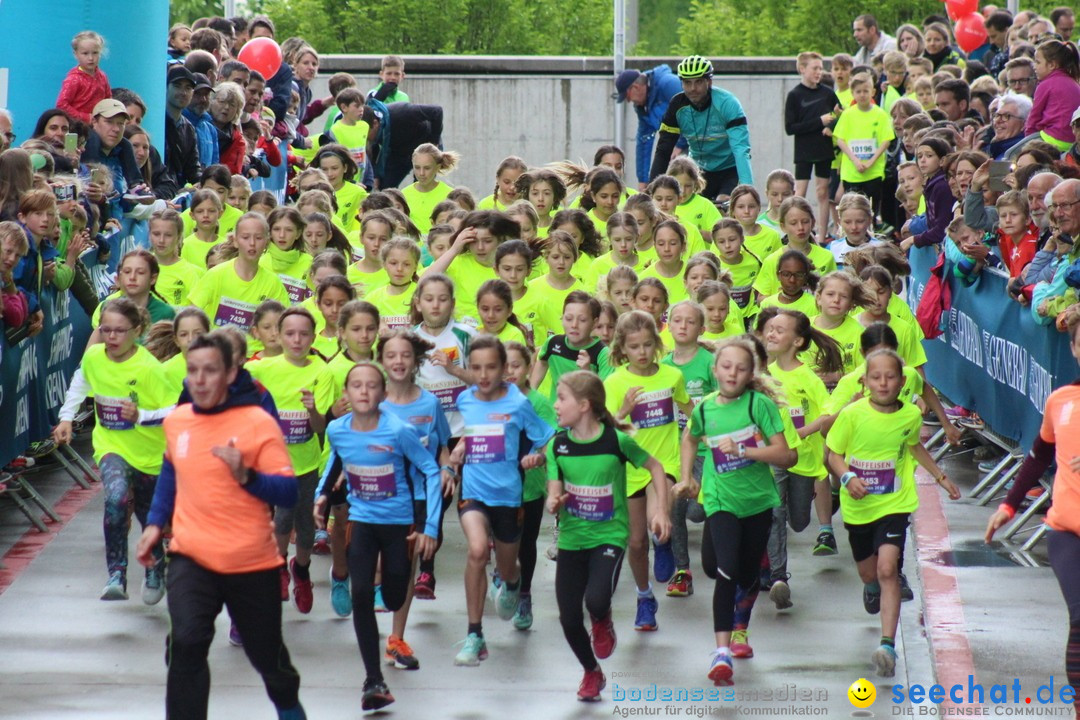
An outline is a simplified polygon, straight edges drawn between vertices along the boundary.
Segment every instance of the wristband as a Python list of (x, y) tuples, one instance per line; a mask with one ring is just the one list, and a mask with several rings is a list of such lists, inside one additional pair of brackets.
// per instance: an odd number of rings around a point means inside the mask
[(1003, 502), (998, 507), (998, 511), (1007, 514), (1010, 521), (1015, 517), (1016, 513), (1016, 509), (1010, 505)]
[(456, 478), (457, 474), (453, 466), (449, 465), (444, 465), (439, 469), (446, 471)]
[(739, 444), (737, 453), (739, 458), (745, 458), (746, 448), (744, 444)]
[(840, 476), (840, 482), (843, 487), (846, 487), (850, 480), (857, 477), (856, 473), (849, 471)]

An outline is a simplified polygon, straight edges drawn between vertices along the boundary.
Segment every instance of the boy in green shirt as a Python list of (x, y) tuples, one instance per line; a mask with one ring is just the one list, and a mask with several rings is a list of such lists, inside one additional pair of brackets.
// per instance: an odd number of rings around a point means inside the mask
[(369, 98), (380, 94), (380, 90), (386, 89), (386, 97), (375, 97), (387, 105), (392, 103), (403, 102), (410, 102), (408, 95), (401, 91), (398, 87), (405, 76), (403, 57), (395, 55), (387, 55), (382, 58), (379, 76), (381, 82), (367, 94)]
[(875, 219), (881, 206), (886, 160), (885, 155), (889, 145), (895, 138), (891, 118), (887, 112), (873, 103), (874, 85), (869, 75), (860, 73), (851, 80), (851, 87), (855, 106), (845, 109), (833, 130), (834, 136), (841, 151), (841, 178), (846, 192), (861, 193), (871, 201)]
[(366, 107), (362, 93), (357, 88), (346, 88), (339, 93), (336, 100), (341, 116), (331, 127), (331, 133), (336, 141), (346, 147), (359, 169), (356, 176), (347, 180), (359, 182), (363, 179), (370, 131), (370, 126), (366, 119), (370, 116), (371, 111)]

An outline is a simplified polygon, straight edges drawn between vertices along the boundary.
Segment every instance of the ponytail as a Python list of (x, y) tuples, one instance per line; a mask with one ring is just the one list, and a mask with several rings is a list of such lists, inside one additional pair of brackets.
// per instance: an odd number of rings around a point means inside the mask
[(585, 370), (576, 370), (560, 377), (558, 385), (565, 385), (575, 399), (587, 401), (594, 416), (600, 424), (628, 433), (632, 428), (629, 424), (618, 423), (606, 406), (606, 392), (604, 384), (595, 373)]

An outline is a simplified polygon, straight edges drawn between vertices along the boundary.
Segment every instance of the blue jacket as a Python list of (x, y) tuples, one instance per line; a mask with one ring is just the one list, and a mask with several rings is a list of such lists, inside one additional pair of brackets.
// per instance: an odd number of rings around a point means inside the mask
[[(668, 66), (663, 64), (643, 73), (648, 79), (648, 96), (644, 107), (634, 106), (638, 119), (636, 159), (636, 173), (639, 182), (648, 182), (653, 148), (653, 143), (671, 99), (682, 90), (681, 82)], [(685, 147), (685, 140), (680, 139), (681, 144)]]
[(30, 239), (28, 252), (13, 269), (13, 280), (17, 288), (23, 292), (26, 297), (28, 306), (28, 312), (32, 314), (40, 310), (40, 299), (39, 294), (42, 289), (43, 278), (39, 271), (39, 262), (42, 266), (47, 262), (56, 261), (59, 256), (57, 249), (48, 241), (35, 241), (27, 231), (26, 236)]
[(211, 115), (207, 112), (197, 115), (186, 107), (182, 112), (183, 116), (195, 127), (200, 162), (204, 168), (210, 165), (219, 163), (220, 155), (217, 130)]

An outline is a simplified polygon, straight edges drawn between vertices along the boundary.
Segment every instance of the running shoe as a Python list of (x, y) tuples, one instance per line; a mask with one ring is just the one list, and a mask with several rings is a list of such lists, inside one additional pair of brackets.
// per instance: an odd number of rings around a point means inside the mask
[(976, 412), (972, 412), (966, 417), (960, 418), (956, 421), (958, 425), (971, 429), (980, 430), (985, 428), (985, 423), (981, 417)]
[(1002, 455), (997, 457), (979, 462), (977, 467), (980, 473), (984, 474), (988, 474), (994, 470), (1000, 463), (1002, 459)]
[(952, 406), (954, 407), (946, 408), (945, 413), (949, 420), (955, 422), (965, 419), (971, 416), (972, 413), (968, 410), (960, 406)]
[(482, 660), (486, 660), (488, 656), (488, 652), (485, 639), (475, 633), (469, 633), (463, 642), (463, 646), (454, 659), (455, 666), (478, 666)]
[(361, 707), (362, 711), (376, 710), (393, 703), (394, 699), (387, 686), (382, 680), (376, 681), (367, 680), (364, 684), (363, 689)]
[(549, 560), (556, 561), (558, 554), (558, 541), (559, 529), (557, 523), (553, 528), (552, 542), (545, 551), (545, 555)]
[(828, 531), (822, 531), (818, 536), (815, 546), (812, 551), (812, 555), (820, 557), (837, 555), (838, 551), (836, 541), (833, 533)]
[(579, 700), (585, 702), (598, 702), (602, 699), (600, 693), (606, 686), (606, 678), (598, 665), (595, 670), (586, 671), (579, 687), (577, 694)]
[(893, 677), (895, 673), (896, 658), (897, 656), (894, 647), (882, 644), (876, 649), (872, 655), (872, 661), (877, 671), (878, 676), (883, 677)]
[[(792, 607), (791, 594), (790, 588), (785, 579), (778, 579), (773, 581), (769, 589), (769, 598), (774, 603), (777, 610), (784, 610)], [(734, 656), (738, 657), (737, 652)]]
[(678, 570), (667, 586), (667, 595), (670, 597), (687, 597), (693, 595), (694, 589), (692, 576), (689, 570)]
[(617, 645), (617, 638), (610, 611), (606, 619), (601, 620), (591, 617), (591, 643), (594, 654), (599, 659), (606, 659), (612, 655)]
[(658, 543), (653, 539), (654, 557), (653, 570), (656, 581), (660, 583), (666, 583), (670, 581), (676, 572), (676, 565), (671, 543)]
[(898, 577), (900, 586), (900, 591), (901, 601), (904, 602), (910, 601), (914, 599), (914, 593), (904, 573), (898, 573)]
[(522, 631), (530, 629), (533, 623), (533, 616), (530, 595), (521, 595), (515, 612), (512, 618), (512, 622), (515, 628)]
[(864, 608), (867, 613), (872, 615), (880, 613), (880, 603), (881, 599), (880, 590), (875, 593), (870, 591), (868, 586), (864, 585), (863, 592), (863, 600)]
[(658, 602), (655, 597), (650, 595), (649, 597), (638, 597), (637, 604), (637, 610), (635, 622), (635, 630), (640, 631), (656, 631), (658, 628), (656, 617), (656, 613), (658, 609)]
[(327, 555), (331, 553), (330, 542), (330, 535), (328, 531), (324, 530), (316, 530), (314, 542), (312, 549), (312, 553), (318, 555)]
[(342, 617), (348, 617), (352, 611), (352, 601), (350, 591), (349, 578), (341, 579), (335, 578), (332, 569), (330, 573), (331, 597), (331, 602), (332, 608), (337, 616)]
[(384, 656), (385, 663), (399, 669), (410, 670), (415, 670), (419, 669), (419, 663), (408, 643), (401, 638), (391, 635), (388, 639)]
[(748, 630), (744, 629), (739, 629), (732, 632), (730, 644), (730, 650), (732, 657), (742, 659), (752, 658), (754, 653), (752, 648), (748, 643)]
[(288, 602), (290, 598), (290, 588), (291, 578), (287, 564), (280, 567), (280, 593), (282, 602)]
[(732, 684), (733, 669), (731, 656), (728, 652), (720, 649), (717, 649), (712, 652), (710, 666), (708, 673), (709, 679), (717, 686), (726, 686)]
[(126, 589), (126, 579), (125, 574), (121, 571), (115, 571), (109, 575), (109, 579), (101, 594), (100, 599), (105, 601), (122, 600), (128, 600), (128, 595)]
[(28, 458), (43, 458), (57, 449), (56, 442), (49, 438), (31, 443), (25, 453)]
[(381, 585), (376, 585), (374, 591), (374, 609), (376, 613), (384, 613), (388, 612), (383, 596)]
[(301, 580), (297, 575), (297, 563), (295, 557), (290, 560), (290, 568), (293, 580), (293, 602), (298, 611), (303, 614), (307, 614), (311, 612), (313, 601), (313, 584), (309, 577), (307, 580)]
[(520, 597), (520, 587), (515, 590), (510, 590), (505, 582), (499, 584), (495, 599), (495, 606), (498, 617), (503, 620), (509, 620), (513, 618), (518, 606)]
[(146, 570), (141, 593), (143, 603), (147, 605), (156, 605), (163, 598), (165, 591), (163, 565), (163, 561), (159, 561), (155, 566)]
[(428, 600), (436, 600), (435, 589), (436, 580), (433, 574), (426, 572), (421, 572), (415, 582), (413, 594), (415, 599)]
[(236, 625), (235, 621), (231, 621), (228, 636), (228, 641), (231, 646), (236, 647), (242, 647), (243, 645), (242, 637)]

